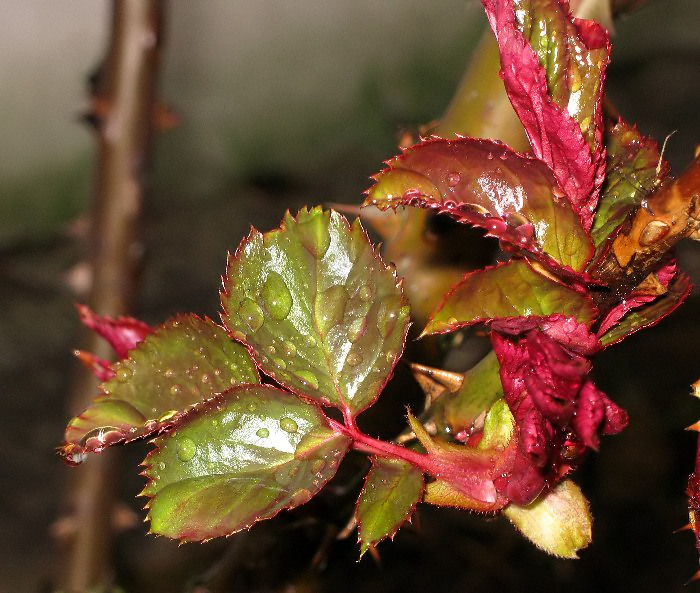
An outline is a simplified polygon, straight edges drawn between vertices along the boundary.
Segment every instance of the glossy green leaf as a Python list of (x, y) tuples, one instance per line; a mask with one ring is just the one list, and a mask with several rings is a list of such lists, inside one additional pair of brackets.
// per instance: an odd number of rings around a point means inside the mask
[(600, 342), (604, 347), (618, 342), (630, 335), (642, 329), (653, 326), (675, 310), (688, 296), (692, 289), (692, 285), (688, 277), (684, 274), (680, 274), (671, 282), (667, 293), (661, 296), (652, 302), (630, 312), (617, 324), (600, 337)]
[(588, 545), (591, 541), (592, 518), (589, 509), (588, 502), (577, 485), (570, 480), (565, 480), (543, 496), (526, 506), (511, 504), (503, 512), (516, 528), (539, 548), (552, 555), (564, 558), (577, 558), (577, 552)]
[(530, 316), (544, 316), (559, 314), (574, 318), (583, 323), (590, 323), (596, 317), (596, 310), (590, 298), (537, 272), (525, 260), (511, 260), (504, 264), (470, 273), (447, 294), (443, 302), (433, 314), (422, 335), (451, 332), (465, 326), (498, 318)]
[(579, 219), (559, 188), (549, 169), (543, 162), (514, 152), (502, 144), (488, 140), (462, 138), (457, 140), (430, 139), (408, 149), (388, 162), (388, 168), (377, 175), (375, 184), (369, 191), (365, 204), (384, 208), (411, 205), (434, 209), (461, 222), (477, 225), (518, 249), (524, 249), (536, 255), (542, 253), (558, 264), (580, 272), (593, 253), (593, 246)]
[(258, 383), (259, 379), (253, 361), (244, 348), (230, 339), (224, 329), (209, 320), (190, 315), (175, 317), (158, 328), (135, 348), (129, 352), (129, 357), (112, 365), (115, 376), (101, 386), (102, 394), (95, 399), (94, 403), (68, 424), (65, 435), (66, 444), (61, 451), (68, 461), (82, 461), (85, 452), (97, 452), (112, 444), (129, 441), (161, 430), (189, 407), (241, 383)]
[(152, 532), (185, 541), (202, 540), (229, 534), (248, 527), (258, 520), (270, 518), (283, 509), (296, 507), (308, 501), (334, 474), (349, 445), (349, 439), (330, 429), (320, 408), (293, 395), (269, 386), (248, 385), (236, 387), (189, 412), (170, 433), (155, 440), (157, 447), (145, 460), (145, 474), (150, 480), (142, 494), (152, 497), (148, 504)]
[(352, 226), (338, 213), (315, 208), (300, 211), (295, 219), (288, 213), (281, 228), (263, 235), (254, 229), (230, 259), (222, 298), (225, 322), (236, 337), (244, 339), (261, 368), (279, 382), (297, 393), (338, 407), (354, 415), (373, 403), (381, 391), (402, 351), (409, 322), (409, 309), (394, 270), (382, 261), (371, 245), (358, 220)]
[(643, 199), (655, 188), (657, 181), (666, 176), (669, 166), (661, 159), (656, 142), (641, 135), (635, 127), (621, 121), (608, 132), (607, 149), (607, 175), (591, 232), (595, 246), (599, 247), (632, 212), (641, 205)]
[(365, 480), (365, 484), (358, 500), (356, 511), (359, 541), (361, 546), (361, 555), (380, 541), (388, 537), (392, 538), (404, 522), (409, 520), (422, 496), (424, 485), (422, 472), (407, 462), (396, 459), (375, 458), (372, 462), (372, 466)]

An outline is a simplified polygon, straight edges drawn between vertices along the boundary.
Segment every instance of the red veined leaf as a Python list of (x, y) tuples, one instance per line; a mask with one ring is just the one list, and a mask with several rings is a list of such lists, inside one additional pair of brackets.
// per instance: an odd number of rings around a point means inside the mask
[(582, 323), (591, 324), (597, 313), (590, 297), (555, 281), (537, 272), (524, 260), (514, 260), (496, 266), (471, 272), (445, 296), (444, 300), (431, 317), (422, 335), (455, 331), (464, 326), (501, 318), (511, 318), (542, 317), (557, 314), (575, 318)]
[[(635, 306), (642, 305), (628, 313), (625, 309), (626, 304), (621, 304), (610, 312), (605, 321), (607, 327), (612, 326), (604, 333), (599, 332), (601, 344), (606, 347), (619, 342), (630, 335), (642, 329), (655, 325), (681, 305), (689, 295), (692, 289), (692, 285), (689, 278), (684, 274), (677, 274), (670, 284), (666, 293), (660, 296), (653, 297), (650, 303), (644, 305), (645, 296), (632, 297), (632, 302)], [(622, 313), (622, 317), (617, 316)]]
[(447, 214), (456, 220), (486, 229), (489, 235), (496, 237), (513, 249), (526, 251), (546, 265), (560, 272), (567, 267), (579, 273), (593, 254), (593, 246), (576, 213), (572, 209), (546, 165), (534, 158), (516, 153), (503, 144), (490, 140), (463, 138), (448, 140), (432, 138), (407, 149), (387, 163), (388, 167), (375, 177), (376, 184), (368, 190), (365, 205), (375, 205), (382, 209), (404, 205), (419, 206)]

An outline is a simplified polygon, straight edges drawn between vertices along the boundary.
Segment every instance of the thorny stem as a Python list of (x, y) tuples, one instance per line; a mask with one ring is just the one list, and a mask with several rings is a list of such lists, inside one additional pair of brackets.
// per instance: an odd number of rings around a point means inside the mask
[[(92, 217), (92, 262), (93, 277), (89, 305), (101, 315), (118, 316), (126, 312), (132, 299), (141, 250), (137, 229), (144, 191), (144, 173), (148, 163), (160, 43), (162, 31), (163, 9), (160, 0), (113, 0), (111, 34), (107, 56), (97, 78), (92, 97), (92, 111), (88, 119), (95, 124), (99, 143), (99, 162)], [(105, 526), (111, 524), (115, 457), (110, 455), (71, 472), (72, 483), (67, 504), (76, 525), (75, 535), (67, 545), (61, 590), (82, 592), (103, 584), (110, 576), (110, 541)], [(75, 388), (69, 406), (74, 414), (89, 405), (95, 391), (95, 382), (81, 377)], [(107, 345), (92, 334), (84, 340), (86, 349), (103, 358), (111, 357)]]
[(611, 292), (599, 293), (596, 304), (603, 313), (634, 289), (661, 261), (664, 257), (681, 239), (688, 237), (700, 239), (700, 156), (698, 156), (680, 177), (672, 182), (665, 184), (648, 196), (643, 206), (639, 208), (628, 227), (615, 238), (610, 249), (591, 272), (596, 278), (612, 288)]

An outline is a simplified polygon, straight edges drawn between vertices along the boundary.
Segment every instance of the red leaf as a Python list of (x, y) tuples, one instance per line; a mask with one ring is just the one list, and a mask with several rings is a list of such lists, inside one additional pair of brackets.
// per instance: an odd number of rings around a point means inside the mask
[[(602, 87), (609, 54), (609, 44), (607, 32), (595, 23), (572, 19), (566, 0), (549, 0), (542, 6), (519, 6), (517, 20), (513, 0), (482, 0), (499, 45), (501, 60), (501, 72), (510, 100), (525, 129), (536, 156), (547, 163), (579, 214), (586, 229), (590, 229), (600, 188), (604, 179), (605, 153), (602, 143)], [(524, 19), (533, 29), (530, 42), (523, 33)]]
[[(507, 497), (519, 504), (528, 504), (547, 484), (552, 485), (570, 470), (572, 458), (579, 457), (586, 447), (598, 449), (598, 433), (610, 434), (621, 431), (627, 423), (627, 414), (596, 388), (588, 377), (591, 366), (588, 359), (566, 348), (550, 336), (537, 329), (530, 329), (519, 339), (505, 336), (496, 331), (492, 331), (492, 342), (499, 361), (501, 380), (506, 400), (512, 411), (519, 430), (519, 455), (506, 487)], [(571, 448), (568, 454), (562, 453), (567, 447)]]
[(87, 306), (78, 304), (77, 307), (82, 323), (108, 341), (116, 353), (119, 359), (127, 358), (127, 353), (148, 336), (153, 330), (149, 325), (130, 317), (123, 317), (115, 318), (98, 315)]

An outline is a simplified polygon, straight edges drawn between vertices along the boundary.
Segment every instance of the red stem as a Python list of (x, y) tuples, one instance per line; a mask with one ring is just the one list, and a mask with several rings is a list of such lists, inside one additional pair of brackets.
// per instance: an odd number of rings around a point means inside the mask
[(361, 432), (355, 425), (349, 426), (340, 423), (331, 419), (327, 419), (330, 426), (335, 432), (345, 435), (352, 440), (352, 448), (365, 453), (382, 457), (401, 459), (415, 466), (422, 471), (426, 473), (431, 473), (432, 466), (427, 455), (419, 453), (405, 447), (371, 437)]

